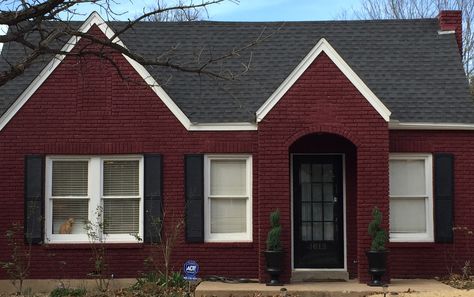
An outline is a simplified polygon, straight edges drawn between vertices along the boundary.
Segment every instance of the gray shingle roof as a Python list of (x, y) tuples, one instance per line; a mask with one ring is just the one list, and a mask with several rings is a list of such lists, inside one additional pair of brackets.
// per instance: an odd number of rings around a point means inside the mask
[[(236, 80), (228, 81), (155, 67), (146, 67), (184, 113), (194, 122), (200, 123), (235, 122), (254, 122), (256, 111), (268, 98), (321, 38), (325, 38), (367, 85), (392, 112), (391, 120), (407, 122), (460, 123), (474, 123), (474, 106), (463, 71), (454, 34), (438, 34), (439, 27), (436, 19), (414, 20), (342, 21), (269, 23), (239, 22), (145, 23), (140, 23), (120, 38), (131, 49), (149, 57), (175, 47), (169, 58), (184, 61), (193, 61), (193, 53), (201, 53), (203, 58), (211, 54), (215, 56), (251, 42), (261, 34), (274, 32), (268, 39), (244, 52), (240, 57), (226, 60), (213, 68), (238, 71), (243, 63), (250, 61), (250, 71)], [(0, 115), (4, 112), (34, 78), (44, 63), (38, 63), (28, 72), (0, 88)], [(21, 50), (12, 45), (5, 48), (3, 54), (21, 56)], [(124, 23), (112, 23), (112, 27), (120, 27)]]

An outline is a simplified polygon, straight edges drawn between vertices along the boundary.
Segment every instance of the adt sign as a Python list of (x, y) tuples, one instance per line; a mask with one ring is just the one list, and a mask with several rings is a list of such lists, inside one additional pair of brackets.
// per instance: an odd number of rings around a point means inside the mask
[(184, 275), (185, 273), (184, 279), (190, 281), (197, 280), (197, 274), (199, 271), (199, 266), (196, 261), (192, 260), (189, 260), (185, 262), (184, 267)]

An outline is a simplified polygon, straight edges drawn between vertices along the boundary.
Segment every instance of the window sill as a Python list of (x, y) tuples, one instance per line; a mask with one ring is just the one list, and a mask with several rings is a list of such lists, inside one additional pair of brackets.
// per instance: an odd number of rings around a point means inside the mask
[[(82, 250), (87, 249), (91, 249), (92, 244), (86, 243), (47, 243), (43, 245), (45, 249), (58, 250), (73, 250), (78, 249)], [(103, 244), (106, 249), (141, 249), (145, 246), (144, 245), (143, 243), (107, 243)], [(97, 246), (97, 243), (93, 244)]]

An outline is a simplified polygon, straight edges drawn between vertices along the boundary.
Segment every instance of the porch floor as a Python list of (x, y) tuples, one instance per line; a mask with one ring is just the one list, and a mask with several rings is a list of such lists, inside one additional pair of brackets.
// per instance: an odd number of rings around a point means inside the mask
[[(355, 280), (350, 280), (345, 282), (314, 282), (294, 283), (286, 284), (281, 287), (266, 286), (265, 284), (253, 283), (242, 283), (236, 284), (205, 281), (199, 284), (195, 292), (195, 297), (230, 297), (228, 296), (239, 297), (248, 296), (252, 297), (257, 294), (260, 296), (285, 296), (279, 289), (286, 288), (287, 294), (296, 295), (300, 297), (312, 296), (317, 297), (335, 297), (342, 296), (359, 297), (371, 295), (378, 293), (383, 293), (382, 287), (370, 287)], [(474, 292), (469, 292), (473, 295), (465, 295), (463, 291), (455, 289), (435, 280), (427, 279), (394, 279), (387, 289), (387, 292), (393, 293), (410, 292), (427, 292), (431, 296), (474, 296)]]

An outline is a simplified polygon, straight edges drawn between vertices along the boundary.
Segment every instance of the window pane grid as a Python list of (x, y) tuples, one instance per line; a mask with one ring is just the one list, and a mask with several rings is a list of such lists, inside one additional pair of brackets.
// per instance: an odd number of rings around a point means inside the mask
[(390, 212), (389, 216), (390, 222), (390, 232), (395, 241), (415, 241), (418, 239), (422, 241), (431, 240), (433, 231), (431, 214), (432, 208), (432, 189), (431, 183), (432, 181), (431, 166), (430, 162), (432, 158), (428, 155), (409, 155), (405, 156), (400, 154), (391, 157), (390, 162)]
[(97, 218), (97, 211), (102, 210), (102, 234), (112, 235), (106, 240), (117, 241), (135, 241), (134, 235), (140, 234), (142, 227), (141, 216), (142, 198), (142, 159), (138, 157), (132, 159), (126, 156), (122, 159), (114, 159), (96, 156), (80, 160), (74, 157), (47, 158), (47, 210), (47, 227), (48, 237), (54, 241), (74, 242), (87, 240), (85, 227), (90, 220), (93, 224)]
[(205, 210), (206, 214), (206, 219), (205, 223), (206, 227), (206, 240), (213, 241), (231, 241), (250, 240), (251, 229), (250, 225), (251, 219), (250, 205), (251, 197), (251, 181), (250, 177), (251, 169), (250, 156), (220, 156), (212, 156), (206, 157), (205, 169), (206, 171), (205, 184), (206, 206)]

